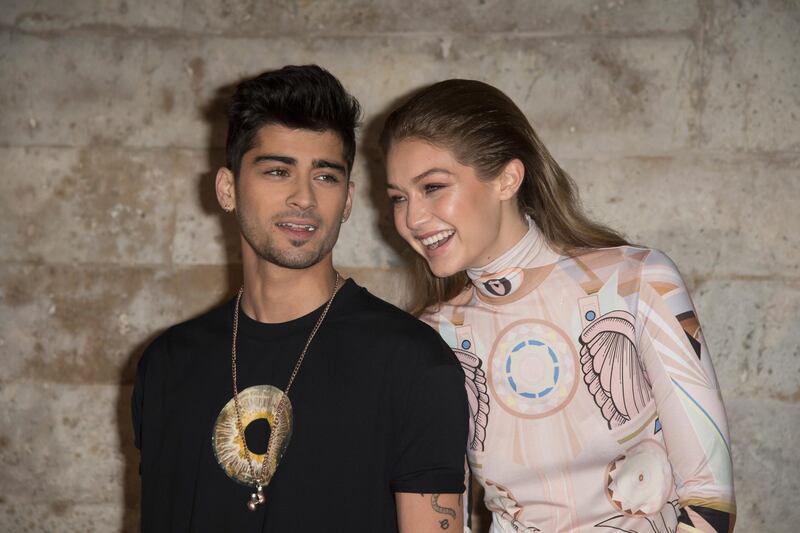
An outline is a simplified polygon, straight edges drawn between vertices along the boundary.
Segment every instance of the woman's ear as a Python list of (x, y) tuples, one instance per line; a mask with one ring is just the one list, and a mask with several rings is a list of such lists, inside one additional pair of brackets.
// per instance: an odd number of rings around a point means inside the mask
[(506, 164), (497, 179), (499, 186), (499, 199), (506, 200), (513, 198), (519, 189), (525, 177), (525, 168), (522, 162), (518, 159), (513, 159)]

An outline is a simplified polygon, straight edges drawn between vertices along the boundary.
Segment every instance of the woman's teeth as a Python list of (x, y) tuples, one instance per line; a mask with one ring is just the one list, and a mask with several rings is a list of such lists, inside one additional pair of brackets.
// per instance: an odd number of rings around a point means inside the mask
[(448, 238), (452, 236), (455, 232), (454, 230), (445, 230), (424, 239), (421, 239), (421, 243), (425, 246), (432, 250), (437, 248), (443, 244)]

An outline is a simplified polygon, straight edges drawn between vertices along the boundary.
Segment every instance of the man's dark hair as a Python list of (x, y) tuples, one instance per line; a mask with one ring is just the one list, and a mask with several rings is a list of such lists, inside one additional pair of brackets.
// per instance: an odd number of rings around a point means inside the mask
[(275, 124), (291, 128), (333, 132), (339, 135), (343, 144), (343, 156), (346, 161), (348, 176), (351, 171), (356, 151), (355, 130), (359, 123), (361, 109), (357, 100), (345, 90), (339, 81), (327, 71), (316, 65), (286, 66), (278, 70), (268, 71), (239, 83), (230, 101), (228, 109), (228, 129), (226, 147), (226, 165), (238, 179), (243, 155), (253, 147), (257, 132), (264, 126)]

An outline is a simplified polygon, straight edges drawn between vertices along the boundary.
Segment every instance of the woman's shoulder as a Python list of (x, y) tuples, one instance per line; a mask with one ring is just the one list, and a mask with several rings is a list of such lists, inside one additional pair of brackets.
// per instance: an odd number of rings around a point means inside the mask
[(462, 291), (454, 297), (446, 301), (431, 305), (423, 310), (418, 316), (419, 319), (433, 328), (438, 331), (438, 326), (443, 317), (451, 315), (457, 308), (468, 306), (473, 303), (475, 292), (474, 286), (470, 284)]
[(563, 254), (559, 263), (578, 263), (589, 267), (602, 265), (606, 267), (621, 268), (629, 267), (638, 269), (656, 266), (675, 268), (673, 261), (663, 252), (657, 249), (638, 245), (623, 245), (614, 247), (598, 248), (586, 248), (576, 249)]
[(673, 285), (684, 285), (682, 277), (676, 265), (667, 254), (657, 249), (636, 245), (626, 245), (613, 247), (577, 250), (563, 256), (558, 263), (562, 270), (571, 273), (573, 277), (589, 283), (603, 284), (613, 278), (630, 290), (636, 290), (644, 284), (659, 285), (666, 283)]

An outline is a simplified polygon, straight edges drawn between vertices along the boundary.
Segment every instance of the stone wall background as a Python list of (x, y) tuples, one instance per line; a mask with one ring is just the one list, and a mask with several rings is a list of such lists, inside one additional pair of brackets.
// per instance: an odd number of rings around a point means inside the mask
[(238, 282), (236, 229), (214, 204), (213, 173), (221, 161), (224, 130), (215, 98), (240, 77), (291, 63), (317, 62), (335, 73), (368, 110), (355, 176), (358, 202), (336, 250), (337, 265), (382, 297), (403, 304), (402, 248), (392, 233), (373, 140), (381, 118), (396, 99), (420, 85), (448, 77), (481, 78), (502, 88), (524, 109), (556, 157), (578, 182), (585, 205), (596, 218), (624, 231), (632, 240), (664, 250), (676, 261), (691, 286), (724, 393), (731, 425), (741, 531), (795, 532), (800, 515), (796, 501), (800, 480), (800, 335), (795, 323), (800, 313), (800, 58), (800, 6), (796, 1), (652, 0), (427, 0), (411, 2), (352, 0), (0, 0), (0, 354), (0, 531), (136, 531), (138, 497), (137, 466), (128, 413), (133, 371), (141, 350), (163, 328), (209, 308), (231, 294)]

